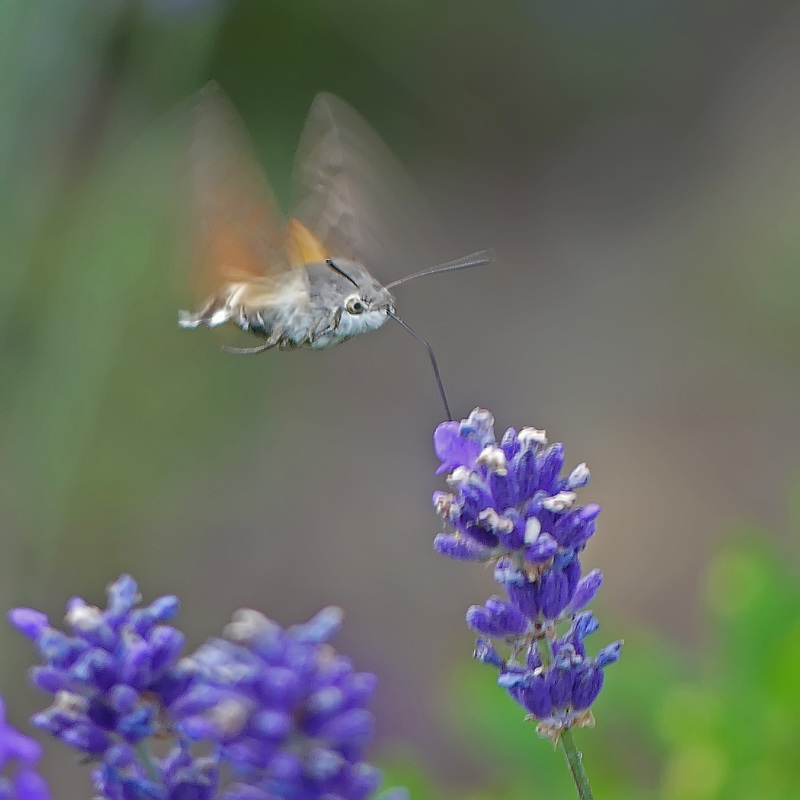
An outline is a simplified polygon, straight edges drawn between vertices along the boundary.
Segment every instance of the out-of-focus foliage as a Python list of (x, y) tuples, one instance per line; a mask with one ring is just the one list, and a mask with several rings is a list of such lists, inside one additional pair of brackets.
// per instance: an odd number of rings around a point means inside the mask
[[(209, 44), (210, 20), (172, 27), (168, 34), (135, 3), (105, 4), (101, 13), (92, 3), (43, 3), (35, 15), (19, 3), (3, 6), (3, 58), (18, 59), (6, 65), (0, 112), (5, 121), (0, 140), (0, 173), (8, 190), (0, 194), (0, 235), (5, 246), (0, 282), (2, 313), (3, 493), (6, 512), (14, 521), (25, 573), (40, 580), (57, 557), (60, 536), (74, 524), (109, 539), (108, 525), (131, 509), (138, 497), (153, 493), (172, 470), (189, 462), (193, 445), (212, 448), (215, 429), (207, 415), (213, 404), (195, 403), (187, 387), (202, 385), (206, 398), (225, 382), (209, 382), (174, 350), (173, 238), (169, 225), (175, 214), (181, 148), (180, 115), (170, 110), (179, 86), (189, 87)], [(146, 90), (156, 67), (173, 97)], [(197, 432), (203, 428), (211, 438), (199, 444)]]
[[(706, 582), (706, 643), (696, 658), (641, 631), (629, 636), (617, 672), (610, 672), (596, 707), (597, 728), (575, 732), (596, 797), (622, 800), (752, 800), (753, 796), (781, 800), (796, 798), (800, 774), (795, 744), (800, 740), (800, 682), (796, 676), (800, 657), (800, 568), (768, 540), (765, 532), (753, 527), (741, 527), (711, 561)], [(475, 663), (461, 668), (449, 682), (451, 715), (456, 733), (489, 768), (494, 780), (481, 792), (466, 791), (467, 796), (483, 800), (572, 799), (575, 795), (560, 753), (536, 736), (533, 725), (524, 721), (517, 706), (493, 684), (493, 671)], [(390, 779), (410, 782), (417, 800), (452, 796), (402, 759), (395, 759), (406, 765), (392, 769)], [(800, 516), (795, 508), (795, 534), (800, 528)]]

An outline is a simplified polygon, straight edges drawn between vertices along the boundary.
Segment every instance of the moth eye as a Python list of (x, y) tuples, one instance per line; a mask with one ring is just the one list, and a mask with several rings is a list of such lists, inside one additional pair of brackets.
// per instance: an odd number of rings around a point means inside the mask
[(345, 308), (348, 313), (352, 315), (359, 315), (366, 311), (366, 307), (361, 298), (357, 295), (352, 295), (345, 300)]

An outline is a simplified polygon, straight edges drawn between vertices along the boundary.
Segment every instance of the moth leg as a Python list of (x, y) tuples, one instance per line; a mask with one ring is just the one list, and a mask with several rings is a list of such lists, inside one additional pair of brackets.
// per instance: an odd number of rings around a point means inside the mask
[(319, 337), (335, 331), (338, 327), (342, 318), (343, 310), (342, 308), (337, 308), (334, 314), (328, 323), (324, 328), (318, 326), (309, 333), (309, 341), (312, 343)]
[(258, 346), (244, 348), (234, 347), (226, 345), (223, 345), (222, 349), (226, 352), (234, 354), (247, 355), (265, 352), (277, 346), (277, 343), (269, 340)]

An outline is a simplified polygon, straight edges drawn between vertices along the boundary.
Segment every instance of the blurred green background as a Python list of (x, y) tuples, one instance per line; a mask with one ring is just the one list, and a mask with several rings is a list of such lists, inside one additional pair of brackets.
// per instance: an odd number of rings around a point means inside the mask
[[(800, 12), (790, 0), (518, 0), (512, 2), (316, 0), (6, 0), (0, 4), (0, 398), (0, 530), (2, 607), (31, 603), (58, 617), (72, 593), (100, 603), (104, 585), (125, 570), (140, 579), (145, 598), (173, 591), (183, 598), (181, 622), (192, 646), (222, 626), (233, 609), (247, 604), (290, 624), (333, 602), (348, 610), (339, 648), (380, 675), (378, 760), (417, 797), (571, 798), (562, 757), (520, 720), (521, 712), (495, 688), (492, 672), (470, 663), (464, 610), (493, 591), (490, 573), (433, 556), (430, 543), (439, 526), (427, 500), (437, 487), (429, 435), (442, 417), (424, 351), (391, 326), (330, 351), (234, 358), (219, 351), (223, 342), (242, 344), (236, 333), (180, 331), (175, 314), (186, 299), (176, 269), (177, 166), (185, 149), (178, 110), (209, 78), (219, 81), (239, 109), (280, 198), (286, 202), (294, 147), (313, 96), (322, 89), (338, 93), (365, 116), (403, 162), (422, 194), (434, 241), (424, 261), (415, 242), (372, 269), (382, 281), (479, 248), (495, 248), (494, 265), (398, 289), (399, 312), (435, 345), (456, 415), (485, 404), (503, 425), (536, 425), (566, 444), (569, 464), (588, 461), (594, 480), (582, 497), (606, 508), (584, 564), (605, 571), (596, 647), (618, 637), (627, 643), (597, 707), (598, 729), (576, 734), (599, 798), (796, 798), (800, 619), (797, 564), (800, 347)], [(22, 686), (27, 648), (6, 630), (0, 632), (3, 693), (19, 722), (44, 700)], [(62, 749), (50, 748), (46, 767), (61, 800), (87, 797), (86, 770)]]

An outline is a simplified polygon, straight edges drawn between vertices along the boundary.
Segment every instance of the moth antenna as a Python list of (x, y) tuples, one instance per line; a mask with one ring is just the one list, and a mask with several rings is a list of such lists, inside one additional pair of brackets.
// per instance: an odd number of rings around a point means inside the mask
[(358, 289), (360, 289), (360, 287), (356, 282), (350, 275), (340, 268), (330, 259), (326, 259), (326, 265), (334, 271), (345, 278), (351, 283)]
[(428, 353), (435, 378), (440, 395), (448, 420), (452, 421), (453, 419), (447, 399), (437, 362), (433, 349), (430, 344), (392, 311), (387, 311), (388, 316), (394, 320), (403, 328), (425, 347)]
[(261, 353), (276, 347), (275, 343), (266, 342), (258, 346), (242, 348), (223, 345), (222, 348), (225, 352), (241, 355), (249, 355)]
[(389, 289), (396, 286), (418, 278), (441, 273), (466, 269), (490, 263), (494, 258), (492, 250), (482, 250), (449, 262), (417, 272), (386, 284), (384, 288)]

